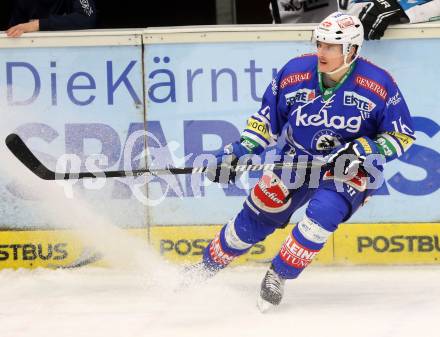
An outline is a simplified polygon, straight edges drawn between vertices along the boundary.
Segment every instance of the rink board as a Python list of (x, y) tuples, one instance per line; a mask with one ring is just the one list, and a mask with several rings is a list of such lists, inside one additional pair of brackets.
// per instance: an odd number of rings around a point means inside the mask
[(352, 224), (342, 225), (334, 235), (334, 262), (339, 263), (368, 264), (433, 264), (440, 263), (440, 224), (428, 223), (408, 223), (406, 224)]
[[(91, 171), (175, 167), (196, 167), (206, 165), (199, 160), (239, 138), (247, 117), (259, 109), (262, 94), (276, 71), (292, 57), (313, 51), (310, 41), (313, 26), (236, 26), (226, 26), (71, 32), (32, 33), (15, 40), (0, 35), (0, 103), (3, 117), (0, 138), (4, 139), (10, 132), (18, 133), (40, 160), (51, 169), (56, 169), (58, 160), (67, 154), (75, 159), (76, 170)], [(437, 56), (440, 52), (440, 24), (392, 27), (388, 30), (384, 40), (366, 42), (362, 49), (363, 55), (392, 73), (404, 95), (413, 116), (417, 142), (400, 158), (386, 165), (384, 184), (367, 206), (359, 209), (349, 221), (355, 223), (412, 223), (435, 222), (440, 221), (440, 120), (437, 84), (440, 73)], [(187, 226), (225, 223), (239, 212), (251, 186), (255, 186), (257, 175), (255, 171), (227, 187), (211, 184), (201, 175), (150, 176), (146, 179), (109, 179), (95, 183), (89, 179), (75, 182), (64, 191), (68, 200), (58, 199), (70, 211), (70, 197), (84, 198), (94, 213), (106, 215), (114, 225), (123, 228), (139, 228), (176, 225)], [(21, 165), (11, 170), (8, 164), (19, 164), (4, 145), (0, 150), (5, 171), (0, 177), (0, 213), (2, 217), (0, 228), (8, 230), (71, 228), (70, 219), (73, 213), (65, 212), (64, 223), (60, 223), (61, 216), (50, 217), (53, 203), (44, 199), (40, 192), (49, 186), (49, 182), (32, 180), (32, 174)], [(299, 221), (304, 214), (301, 210), (292, 215), (291, 223)]]
[[(167, 259), (174, 262), (195, 262), (201, 259), (203, 250), (220, 230), (222, 226), (162, 226), (151, 228), (150, 236), (152, 245)], [(277, 230), (264, 241), (256, 244), (245, 254), (233, 262), (234, 264), (253, 263), (265, 263), (270, 261), (277, 253), (285, 239), (292, 229), (293, 225), (290, 225), (285, 228)], [(314, 262), (317, 263), (328, 264), (333, 261), (333, 242), (329, 241)]]
[[(365, 264), (383, 265), (392, 264), (435, 264), (440, 263), (440, 223), (409, 223), (405, 224), (342, 224), (329, 240), (324, 248), (314, 260), (314, 264), (328, 265), (333, 264), (354, 264), (358, 265)], [(199, 260), (203, 249), (219, 230), (222, 226), (160, 226), (152, 227), (150, 232), (151, 242), (161, 255), (172, 261), (181, 262), (189, 261), (193, 262)], [(269, 262), (277, 252), (294, 225), (290, 225), (286, 228), (276, 231), (263, 242), (256, 245), (248, 253), (237, 259), (236, 263), (253, 262)]]
[[(0, 62), (1, 76), (0, 105), (3, 109), (2, 138), (11, 132), (17, 132), (42, 162), (53, 170), (63, 154), (76, 155), (78, 169), (87, 168), (86, 161), (96, 154), (108, 159), (91, 171), (147, 168), (200, 166), (194, 159), (195, 155), (213, 153), (224, 145), (238, 139), (247, 117), (260, 107), (262, 93), (279, 67), (292, 57), (314, 50), (310, 40), (313, 26), (227, 26), (69, 32), (31, 33), (19, 39), (10, 39), (0, 34)], [(251, 185), (245, 184), (257, 177), (252, 175), (233, 186), (219, 188), (197, 175), (150, 176), (142, 181), (131, 179), (109, 179), (100, 187), (89, 180), (74, 182), (56, 202), (45, 200), (41, 191), (50, 191), (47, 181), (26, 182), (33, 174), (11, 168), (16, 161), (4, 146), (0, 149), (5, 171), (0, 180), (0, 190), (2, 222), (0, 226), (0, 268), (70, 267), (105, 262), (99, 257), (115, 249), (97, 251), (97, 247), (86, 242), (74, 231), (53, 229), (73, 228), (71, 219), (84, 219), (83, 209), (71, 207), (85, 201), (91, 210), (86, 225), (95, 223), (93, 215), (104, 214), (112, 225), (134, 233), (153, 246), (165, 259), (179, 263), (190, 263), (200, 259), (202, 250), (220, 229), (219, 225), (227, 221), (239, 211)], [(391, 225), (380, 224), (342, 225), (316, 259), (315, 264), (415, 264), (438, 263), (440, 225), (431, 223), (440, 221), (440, 122), (437, 83), (440, 73), (437, 56), (440, 52), (440, 24), (391, 27), (382, 41), (370, 41), (363, 46), (363, 55), (390, 71), (398, 82), (413, 115), (417, 141), (404, 156), (389, 164), (385, 173), (385, 183), (372, 200), (349, 220), (355, 223), (400, 223)], [(271, 235), (264, 243), (258, 244), (234, 263), (265, 263), (275, 255), (292, 226)], [(157, 161), (145, 155), (147, 149), (158, 150)], [(292, 224), (300, 220), (304, 213), (299, 211), (293, 215)], [(131, 138), (145, 129), (149, 130), (147, 137)]]
[[(39, 268), (39, 267), (56, 269), (61, 268), (74, 268), (92, 264), (102, 266), (106, 266), (105, 260), (100, 257), (106, 253), (100, 251), (86, 238), (89, 233), (84, 231), (66, 230), (29, 230), (25, 231), (0, 231), (0, 269), (7, 268)], [(148, 235), (147, 229), (129, 229), (128, 232), (132, 235), (146, 240)]]
[[(356, 265), (425, 264), (440, 264), (440, 223), (412, 223), (410, 224), (342, 224), (338, 230), (329, 240), (314, 262), (315, 265), (350, 264)], [(0, 268), (74, 268), (92, 264), (103, 266), (110, 264), (105, 259), (106, 251), (100, 251), (83, 239), (87, 232), (79, 232), (71, 230), (36, 230), (32, 231), (0, 231)], [(218, 226), (159, 226), (148, 229), (132, 229), (124, 230), (144, 241), (147, 246), (149, 241), (156, 251), (166, 260), (176, 263), (192, 263), (200, 260), (204, 248), (222, 227)], [(255, 263), (268, 263), (277, 252), (293, 225), (290, 225), (284, 229), (277, 230), (263, 242), (255, 245), (250, 251), (233, 262), (234, 264)]]

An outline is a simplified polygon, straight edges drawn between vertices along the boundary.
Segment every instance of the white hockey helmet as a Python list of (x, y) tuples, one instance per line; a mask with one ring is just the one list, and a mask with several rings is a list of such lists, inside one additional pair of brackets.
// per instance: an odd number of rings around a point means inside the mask
[(343, 55), (346, 56), (349, 52), (352, 46), (357, 45), (357, 52), (355, 57), (352, 61), (358, 57), (361, 48), (364, 40), (364, 33), (362, 24), (358, 17), (340, 12), (335, 12), (330, 15), (321, 22), (314, 30), (314, 40), (326, 43), (335, 44), (342, 44)]

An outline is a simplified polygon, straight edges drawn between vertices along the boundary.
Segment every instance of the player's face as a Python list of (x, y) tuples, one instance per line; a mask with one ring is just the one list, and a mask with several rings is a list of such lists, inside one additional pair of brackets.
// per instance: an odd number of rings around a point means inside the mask
[(318, 41), (317, 42), (318, 67), (319, 72), (330, 72), (338, 68), (343, 65), (344, 61), (344, 57), (342, 53), (342, 44), (331, 44)]

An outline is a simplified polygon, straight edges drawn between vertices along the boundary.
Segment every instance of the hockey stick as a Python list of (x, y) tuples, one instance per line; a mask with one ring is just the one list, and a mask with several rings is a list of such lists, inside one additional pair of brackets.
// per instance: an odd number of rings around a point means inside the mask
[[(148, 174), (158, 175), (169, 174), (177, 175), (182, 174), (202, 173), (213, 168), (205, 167), (166, 168), (162, 169), (138, 169), (130, 171), (121, 170), (117, 171), (88, 172), (70, 173), (60, 173), (52, 171), (42, 164), (40, 160), (36, 157), (17, 134), (12, 133), (8, 135), (5, 141), (6, 145), (16, 158), (20, 161), (31, 171), (40, 178), (46, 180), (65, 180), (104, 177), (110, 178), (119, 177), (133, 177)], [(293, 169), (319, 167), (323, 165), (320, 163), (309, 162), (305, 163), (282, 163), (238, 165), (231, 168), (236, 172), (267, 170), (272, 170), (276, 169), (289, 168)]]

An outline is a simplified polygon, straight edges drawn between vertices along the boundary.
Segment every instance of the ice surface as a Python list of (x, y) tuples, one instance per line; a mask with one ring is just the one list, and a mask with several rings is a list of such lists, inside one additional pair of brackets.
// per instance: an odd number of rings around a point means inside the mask
[[(157, 274), (154, 270), (135, 270), (88, 268), (73, 270), (0, 270), (0, 332), (2, 337), (41, 336), (83, 337), (196, 336), (287, 336), (390, 337), (439, 336), (440, 298), (440, 266), (376, 267), (311, 267), (297, 280), (287, 282), (284, 302), (273, 312), (261, 314), (256, 307), (256, 300), (259, 284), (265, 272), (264, 267), (237, 267), (224, 271), (204, 285), (181, 291), (175, 291), (179, 281), (173, 271), (168, 278), (162, 273)], [(171, 266), (166, 267), (170, 270), (176, 270)]]

